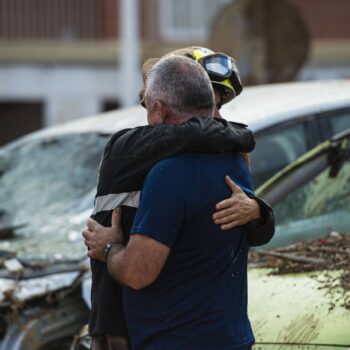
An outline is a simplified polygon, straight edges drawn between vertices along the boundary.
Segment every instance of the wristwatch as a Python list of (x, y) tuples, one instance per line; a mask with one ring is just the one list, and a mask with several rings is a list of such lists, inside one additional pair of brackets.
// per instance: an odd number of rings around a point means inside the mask
[(106, 259), (108, 255), (114, 243), (115, 244), (119, 244), (123, 245), (123, 243), (121, 242), (110, 242), (112, 243), (107, 243), (104, 248), (104, 256)]
[(104, 252), (104, 256), (106, 259), (112, 247), (112, 244), (109, 243), (105, 245)]

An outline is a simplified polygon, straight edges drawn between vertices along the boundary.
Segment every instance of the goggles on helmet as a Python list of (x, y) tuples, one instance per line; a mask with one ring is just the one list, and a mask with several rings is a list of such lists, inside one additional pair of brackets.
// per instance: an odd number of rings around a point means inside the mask
[(231, 77), (234, 63), (232, 58), (228, 57), (227, 55), (218, 53), (219, 54), (214, 54), (200, 58), (198, 61), (208, 73), (210, 77), (218, 81), (222, 81), (226, 79)]
[(225, 54), (221, 53), (215, 53), (205, 56), (196, 58), (197, 62), (205, 69), (209, 76), (211, 81), (214, 83), (216, 82), (233, 90), (235, 96), (239, 95), (242, 91), (242, 87), (239, 76), (239, 73), (236, 62), (229, 56)]

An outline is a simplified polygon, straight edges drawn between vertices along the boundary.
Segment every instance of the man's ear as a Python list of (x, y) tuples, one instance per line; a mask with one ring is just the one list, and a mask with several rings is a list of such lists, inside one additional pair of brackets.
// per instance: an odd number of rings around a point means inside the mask
[(164, 124), (166, 119), (166, 113), (167, 111), (166, 107), (161, 101), (157, 100), (147, 101), (146, 99), (147, 116), (149, 125), (157, 125)]
[(165, 123), (166, 111), (165, 105), (160, 101), (156, 100), (153, 107), (152, 119), (153, 117), (153, 124), (157, 125)]

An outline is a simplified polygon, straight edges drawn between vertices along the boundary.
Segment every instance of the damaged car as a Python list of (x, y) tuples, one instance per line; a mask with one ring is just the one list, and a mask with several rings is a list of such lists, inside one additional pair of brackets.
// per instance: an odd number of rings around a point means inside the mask
[(88, 309), (81, 296), (81, 285), (83, 277), (89, 266), (85, 258), (85, 250), (81, 243), (81, 231), (90, 213), (93, 200), (93, 192), (96, 186), (97, 170), (107, 137), (94, 133), (86, 137), (85, 133), (73, 134), (40, 132), (1, 149), (0, 158), (0, 340), (0, 350), (19, 349), (68, 349), (73, 337), (87, 320)]
[(350, 129), (320, 145), (280, 172), (259, 188), (258, 194), (274, 206), (277, 224), (275, 236), (268, 245), (260, 249), (251, 250), (249, 268), (249, 312), (256, 339), (254, 350), (317, 349), (321, 350), (340, 349), (349, 349), (350, 345)]

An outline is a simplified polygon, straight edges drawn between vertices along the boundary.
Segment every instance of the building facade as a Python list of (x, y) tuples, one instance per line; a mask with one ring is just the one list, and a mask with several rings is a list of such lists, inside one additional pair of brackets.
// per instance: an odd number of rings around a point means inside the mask
[[(121, 52), (121, 5), (123, 0), (0, 0), (0, 145), (32, 130), (122, 106), (125, 85), (120, 62)], [(187, 45), (208, 45), (212, 25), (215, 20), (235, 0), (137, 0), (138, 10), (134, 15), (127, 19), (137, 26), (139, 34), (138, 70), (146, 57), (158, 57), (168, 51)], [(298, 77), (304, 79), (350, 76), (349, 64), (350, 60), (350, 31), (349, 26), (350, 0), (318, 0), (316, 5), (316, 0), (287, 0), (298, 9), (309, 27), (312, 45), (308, 61)], [(137, 92), (130, 92), (137, 104)], [(141, 75), (138, 79), (138, 86), (141, 86)]]

